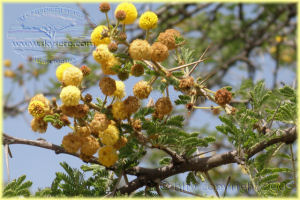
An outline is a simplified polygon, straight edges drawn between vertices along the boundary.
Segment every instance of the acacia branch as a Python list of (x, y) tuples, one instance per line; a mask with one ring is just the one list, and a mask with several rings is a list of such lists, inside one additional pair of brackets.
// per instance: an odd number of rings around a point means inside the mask
[[(166, 166), (154, 169), (141, 167), (135, 167), (128, 170), (125, 172), (128, 174), (137, 176), (137, 178), (127, 184), (119, 189), (121, 194), (129, 194), (141, 187), (147, 185), (151, 186), (158, 180), (163, 180), (171, 176), (189, 171), (200, 171), (204, 172), (217, 167), (228, 164), (235, 163), (239, 163), (240, 159), (236, 150), (224, 153), (202, 158), (198, 157), (186, 160), (185, 162), (178, 164), (172, 163)], [(249, 149), (246, 153), (248, 155), (248, 159), (252, 157), (256, 154), (268, 147), (274, 144), (279, 143), (292, 143), (297, 139), (297, 135), (296, 126), (285, 130), (283, 134), (272, 138), (268, 140), (260, 142), (255, 145)]]
[[(80, 155), (77, 153), (70, 153), (66, 151), (63, 147), (50, 143), (44, 140), (31, 140), (13, 137), (3, 133), (3, 145), (20, 144), (22, 144), (34, 146), (47, 149), (52, 150), (57, 154), (67, 154), (80, 158)], [(96, 157), (92, 157), (89, 161), (89, 163), (99, 164)]]
[[(180, 163), (172, 163), (166, 166), (158, 168), (152, 169), (151, 168), (135, 167), (125, 171), (126, 174), (134, 175), (138, 177), (121, 188), (117, 189), (122, 194), (129, 194), (143, 186), (148, 186), (152, 187), (159, 181), (163, 180), (171, 176), (189, 171), (199, 171), (204, 172), (217, 167), (228, 164), (234, 163), (238, 163), (240, 159), (238, 155), (236, 150), (224, 153), (202, 158), (198, 157), (191, 158), (184, 161)], [(289, 144), (294, 142), (297, 138), (296, 126), (285, 130), (283, 134), (274, 137), (268, 140), (260, 142), (255, 145), (245, 152), (248, 156), (248, 159), (252, 157), (259, 152), (272, 145), (278, 143), (285, 143)], [(60, 153), (72, 155), (79, 158), (79, 154), (66, 152), (63, 147), (53, 144), (43, 140), (30, 140), (18, 138), (13, 137), (3, 133), (3, 145), (18, 144), (22, 144), (40, 147), (46, 149), (53, 150), (56, 154), (60, 154)], [(96, 157), (92, 157), (89, 162), (99, 164)], [(112, 170), (114, 168), (106, 168)]]

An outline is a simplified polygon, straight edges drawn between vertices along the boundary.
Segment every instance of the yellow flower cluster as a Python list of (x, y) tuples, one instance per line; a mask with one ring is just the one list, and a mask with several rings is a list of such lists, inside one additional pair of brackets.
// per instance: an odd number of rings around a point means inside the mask
[(65, 150), (70, 153), (76, 153), (80, 148), (82, 144), (82, 140), (81, 137), (75, 134), (71, 133), (69, 133), (69, 134), (63, 137), (62, 144)]
[(134, 96), (135, 96), (140, 99), (144, 99), (148, 98), (148, 97), (150, 94), (152, 90), (152, 88), (149, 84), (148, 82), (141, 80), (143, 81), (140, 81), (134, 85), (133, 90)]
[(143, 13), (140, 18), (139, 21), (139, 27), (142, 29), (147, 30), (155, 28), (157, 25), (158, 19), (157, 15), (154, 12), (148, 11), (144, 13)]
[(108, 126), (110, 123), (105, 114), (100, 113), (96, 112), (98, 113), (95, 113), (94, 117), (90, 124), (91, 127), (94, 132), (104, 131), (104, 130), (108, 128)]
[(121, 81), (116, 81), (116, 89), (112, 95), (113, 96), (119, 99), (121, 99), (126, 95), (125, 90), (125, 84)]
[(100, 45), (101, 44), (109, 44), (110, 42), (110, 38), (108, 37), (103, 37), (103, 35), (102, 34), (107, 31), (108, 31), (108, 28), (107, 27), (103, 25), (100, 25), (96, 27), (91, 34), (91, 42), (96, 46)]
[(64, 70), (66, 71), (63, 72), (63, 76), (62, 80), (63, 84), (67, 86), (69, 85), (78, 86), (80, 85), (83, 78), (83, 74), (81, 70), (79, 68), (75, 67), (70, 67)]
[(62, 101), (63, 105), (70, 106), (75, 106), (79, 104), (81, 92), (80, 91), (77, 87), (71, 85), (63, 88), (60, 94), (60, 97)]
[(100, 64), (101, 64), (102, 70), (103, 73), (107, 75), (114, 75), (117, 73), (112, 70), (112, 68), (116, 65), (120, 65), (120, 63), (118, 59), (109, 51), (108, 46), (107, 44), (101, 44), (97, 46), (96, 50), (93, 51), (93, 56), (96, 61)]
[(65, 71), (67, 68), (74, 67), (72, 64), (68, 63), (63, 63), (57, 67), (56, 72), (56, 76), (59, 81), (62, 82), (64, 70)]
[(112, 146), (108, 145), (110, 146), (105, 146), (101, 148), (100, 149), (98, 155), (99, 153), (99, 157), (98, 159), (101, 164), (107, 167), (109, 167), (115, 164), (118, 159), (118, 155), (116, 149), (115, 150)]
[(114, 118), (118, 120), (123, 120), (127, 118), (128, 117), (128, 113), (126, 112), (124, 102), (120, 101), (116, 101), (112, 106), (112, 113)]
[(102, 143), (106, 145), (113, 145), (118, 141), (119, 137), (119, 131), (115, 125), (110, 125), (103, 131), (99, 131), (99, 138), (100, 138)]
[(135, 60), (141, 60), (145, 59), (146, 60), (150, 60), (151, 58), (151, 47), (147, 41), (146, 40), (136, 39), (130, 44), (129, 51), (130, 57)]
[(48, 99), (46, 98), (41, 94), (37, 94), (31, 99), (28, 107), (28, 111), (34, 118), (38, 119), (42, 118), (47, 114), (49, 113), (50, 109), (50, 104)]
[(126, 16), (124, 20), (121, 21), (121, 23), (126, 24), (133, 24), (137, 17), (138, 13), (136, 7), (131, 3), (122, 3), (118, 5), (115, 11), (115, 14), (116, 16), (117, 12), (121, 10), (125, 12)]
[(47, 129), (48, 124), (43, 119), (39, 118), (33, 118), (31, 122), (31, 127), (34, 132), (45, 133)]

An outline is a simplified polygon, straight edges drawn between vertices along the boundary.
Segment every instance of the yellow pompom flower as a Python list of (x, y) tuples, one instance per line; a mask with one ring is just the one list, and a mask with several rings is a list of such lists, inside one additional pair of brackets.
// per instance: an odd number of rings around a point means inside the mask
[(103, 131), (99, 131), (99, 138), (100, 138), (102, 143), (106, 145), (113, 145), (118, 141), (119, 137), (119, 131), (115, 125), (110, 125)]
[(118, 158), (118, 155), (115, 149), (111, 146), (105, 146), (101, 148), (100, 147), (99, 153), (98, 151), (99, 157), (98, 159), (101, 164), (107, 167), (109, 167), (113, 165), (117, 162)]
[(85, 154), (83, 155), (91, 156), (96, 153), (99, 148), (100, 148), (99, 143), (95, 137), (91, 136), (86, 136), (88, 137), (84, 137), (83, 141), (83, 145), (81, 147), (81, 153)]
[(31, 127), (34, 132), (45, 133), (47, 129), (48, 125), (47, 122), (45, 122), (42, 118), (36, 119), (38, 118), (33, 118), (31, 122)]
[(81, 92), (80, 91), (77, 87), (70, 85), (71, 86), (64, 87), (61, 92), (60, 95), (60, 97), (62, 101), (63, 105), (68, 106), (75, 106), (79, 104)]
[(72, 67), (76, 67), (69, 63), (63, 63), (57, 67), (56, 72), (56, 76), (59, 81), (62, 82), (63, 74), (66, 69)]
[(133, 24), (136, 19), (138, 15), (138, 13), (136, 7), (131, 3), (122, 3), (118, 5), (115, 11), (115, 16), (116, 14), (119, 10), (123, 10), (126, 14), (126, 15), (125, 19), (121, 21), (121, 23), (126, 24)]
[(10, 67), (11, 65), (11, 60), (7, 59), (5, 61), (4, 59), (3, 65), (6, 67)]
[(108, 62), (113, 59), (114, 56), (113, 55), (109, 50), (108, 47), (109, 46), (105, 44), (101, 44), (97, 46), (96, 50), (93, 51), (93, 56), (96, 61), (100, 64), (102, 64)]
[(43, 102), (48, 108), (50, 107), (50, 103), (48, 99), (42, 94), (37, 94), (33, 97), (32, 97), (30, 101), (34, 101), (35, 100)]
[(76, 153), (80, 148), (82, 144), (82, 140), (81, 137), (75, 134), (71, 133), (68, 133), (70, 134), (64, 136), (62, 142), (62, 144), (65, 150), (70, 153)]
[(113, 75), (118, 74), (113, 70), (112, 69), (113, 67), (117, 65), (121, 65), (121, 64), (118, 59), (119, 58), (117, 58), (114, 56), (112, 56), (110, 60), (107, 62), (101, 64), (101, 67), (103, 74), (108, 75)]
[(110, 38), (108, 37), (103, 37), (102, 35), (103, 31), (108, 30), (108, 28), (107, 27), (103, 25), (100, 25), (96, 27), (91, 34), (91, 42), (96, 46), (98, 46), (100, 44), (109, 44), (110, 42)]
[(30, 102), (28, 108), (28, 112), (35, 118), (40, 118), (44, 117), (49, 110), (49, 108), (46, 104), (41, 101), (37, 100), (34, 100)]
[(113, 96), (119, 99), (121, 99), (126, 95), (125, 90), (125, 84), (121, 81), (116, 81), (116, 89), (112, 95)]
[(133, 90), (134, 96), (135, 96), (140, 99), (144, 99), (148, 98), (148, 97), (150, 94), (152, 90), (152, 88), (149, 84), (148, 82), (142, 80), (138, 82), (134, 85)]
[(68, 86), (69, 85), (79, 86), (80, 85), (83, 78), (83, 74), (81, 70), (79, 68), (75, 67), (70, 67), (66, 69), (65, 70), (63, 74), (62, 82), (66, 85)]
[(112, 106), (112, 113), (114, 118), (119, 120), (123, 120), (127, 118), (128, 117), (128, 113), (126, 111), (124, 102), (118, 101), (116, 101)]
[(147, 30), (155, 28), (157, 25), (158, 19), (157, 15), (154, 12), (148, 11), (144, 13), (143, 13), (140, 18), (139, 21), (139, 27), (142, 29)]
[(145, 59), (146, 60), (150, 60), (151, 58), (151, 47), (149, 43), (146, 40), (136, 39), (133, 41), (132, 41), (129, 47), (129, 54), (132, 59), (137, 60), (141, 60)]

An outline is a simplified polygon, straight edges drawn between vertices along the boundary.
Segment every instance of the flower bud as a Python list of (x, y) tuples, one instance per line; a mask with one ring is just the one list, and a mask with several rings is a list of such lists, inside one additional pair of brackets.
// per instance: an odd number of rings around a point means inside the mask
[(104, 2), (99, 5), (99, 10), (104, 13), (107, 13), (110, 9), (110, 4), (108, 2)]

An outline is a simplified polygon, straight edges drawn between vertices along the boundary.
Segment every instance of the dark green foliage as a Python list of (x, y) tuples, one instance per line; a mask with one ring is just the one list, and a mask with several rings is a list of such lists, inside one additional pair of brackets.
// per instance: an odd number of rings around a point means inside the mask
[(15, 179), (11, 182), (6, 185), (3, 190), (3, 197), (29, 197), (30, 195), (29, 187), (30, 188), (32, 184), (32, 183), (33, 182), (29, 181), (24, 182), (25, 178), (26, 180), (26, 175), (22, 175), (17, 179)]
[(194, 176), (194, 172), (189, 172), (186, 178), (186, 183), (189, 185), (193, 185), (191, 184), (195, 185), (198, 185), (199, 184), (197, 180), (195, 174)]
[(184, 105), (188, 103), (189, 101), (190, 103), (191, 97), (187, 95), (179, 95), (178, 98), (180, 99), (176, 99), (175, 102), (176, 105), (184, 104)]

